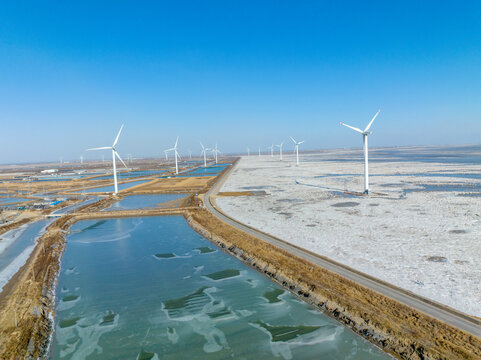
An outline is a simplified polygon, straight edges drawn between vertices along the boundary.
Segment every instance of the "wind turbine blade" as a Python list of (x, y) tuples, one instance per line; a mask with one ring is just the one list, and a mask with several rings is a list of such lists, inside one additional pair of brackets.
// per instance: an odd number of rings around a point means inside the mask
[(176, 148), (178, 143), (179, 138), (178, 135), (175, 143), (174, 148)]
[(127, 170), (128, 168), (120, 156), (117, 152), (118, 151), (114, 151), (116, 156), (122, 163)]
[(112, 148), (110, 147), (99, 147), (95, 148), (88, 149), (85, 151), (100, 150), (108, 150), (106, 149), (110, 150)]
[(303, 143), (305, 143), (305, 141), (302, 141), (296, 144), (299, 145)]
[(294, 139), (293, 137), (289, 136), (291, 140), (292, 140), (294, 144), (298, 144), (297, 143)]
[(202, 148), (203, 150), (204, 148), (204, 147), (201, 141), (200, 144)]
[(344, 126), (345, 126), (354, 130), (357, 132), (361, 133), (362, 135), (363, 131), (355, 127), (350, 126), (350, 125), (345, 124), (341, 122), (339, 123)]
[(166, 152), (167, 152), (175, 150), (175, 148), (171, 148), (169, 149), (163, 151)]
[(379, 109), (372, 119), (368, 125), (365, 129), (364, 132), (367, 132), (371, 126), (373, 122), (379, 114), (380, 113), (380, 109)]
[(112, 146), (112, 147), (116, 147), (115, 146), (117, 143), (121, 133), (124, 126), (123, 123), (122, 125)]

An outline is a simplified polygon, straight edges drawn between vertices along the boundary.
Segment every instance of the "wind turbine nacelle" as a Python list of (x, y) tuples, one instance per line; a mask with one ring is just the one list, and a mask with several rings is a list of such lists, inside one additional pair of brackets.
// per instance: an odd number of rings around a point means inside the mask
[(363, 132), (363, 135), (369, 135), (373, 133), (369, 131), (368, 131), (367, 132)]

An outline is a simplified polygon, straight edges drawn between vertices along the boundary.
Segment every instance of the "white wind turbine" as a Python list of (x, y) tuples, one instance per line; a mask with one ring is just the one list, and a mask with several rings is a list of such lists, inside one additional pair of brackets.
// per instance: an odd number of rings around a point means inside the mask
[(167, 153), (170, 151), (174, 151), (175, 165), (176, 171), (176, 175), (178, 175), (178, 159), (180, 159), (180, 155), (178, 154), (177, 147), (179, 137), (177, 137), (174, 147), (169, 149), (165, 150), (166, 156), (167, 158)]
[(290, 136), (290, 138), (293, 142), (295, 146), (296, 156), (296, 165), (299, 165), (299, 156), (298, 151), (299, 145), (305, 142), (305, 141), (296, 142), (296, 140), (294, 140), (294, 138)]
[(261, 150), (259, 146), (258, 148), (258, 155), (260, 158), (261, 154)]
[(218, 154), (221, 153), (219, 149), (218, 151), (217, 142), (215, 145), (215, 148), (211, 149), (213, 153), (215, 156), (215, 162), (217, 165), (218, 159)]
[(273, 155), (274, 149), (274, 145), (273, 144), (269, 147), (267, 148), (270, 149), (271, 153), (271, 157), (275, 156)]
[(371, 133), (369, 130), (373, 122), (379, 114), (380, 112), (380, 108), (378, 111), (371, 120), (365, 129), (363, 130), (351, 126), (340, 122), (340, 124), (352, 129), (357, 132), (361, 133), (363, 136), (364, 161), (364, 189), (365, 187), (364, 193), (367, 194), (369, 193), (368, 167), (368, 137)]
[(280, 154), (280, 161), (281, 161), (283, 160), (282, 153), (283, 142), (284, 143), (283, 141), (281, 144), (275, 146), (279, 148)]
[(202, 146), (201, 157), (203, 154), (204, 162), (204, 169), (206, 166), (206, 152), (212, 149), (206, 148), (204, 147), (202, 143), (203, 142), (200, 142), (201, 148)]
[(247, 149), (247, 155), (249, 158), (250, 154), (250, 148), (249, 147), (245, 148)]
[(118, 141), (124, 125), (122, 125), (114, 141), (112, 146), (101, 147), (95, 148), (87, 149), (87, 151), (98, 150), (112, 150), (113, 165), (114, 185), (114, 191), (113, 195), (116, 195), (118, 192), (117, 171), (116, 166), (116, 157), (120, 160), (126, 169), (128, 169), (126, 165), (117, 152), (115, 147)]

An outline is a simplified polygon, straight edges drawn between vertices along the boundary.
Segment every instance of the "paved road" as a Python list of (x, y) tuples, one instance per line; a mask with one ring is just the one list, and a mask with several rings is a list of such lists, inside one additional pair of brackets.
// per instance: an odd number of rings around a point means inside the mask
[(246, 225), (225, 214), (217, 207), (213, 198), (219, 191), (222, 185), (233, 170), (235, 166), (233, 166), (210, 190), (205, 196), (204, 201), (208, 210), (223, 221), (247, 233), (318, 265), (366, 287), (404, 304), (416, 309), (432, 317), (458, 328), (475, 336), (481, 338), (481, 321), (443, 305), (400, 288), (329, 259), (296, 246), (263, 232)]

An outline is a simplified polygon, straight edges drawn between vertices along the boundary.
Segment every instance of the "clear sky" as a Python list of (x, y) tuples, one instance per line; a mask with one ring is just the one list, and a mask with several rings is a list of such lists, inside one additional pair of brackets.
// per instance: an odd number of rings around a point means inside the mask
[[(111, 145), (121, 123), (126, 125), (118, 146), (119, 153), (137, 156), (162, 156), (163, 149), (171, 147), (179, 134), (181, 151), (200, 152), (199, 139), (211, 147), (217, 141), (224, 152), (243, 151), (247, 145), (253, 149), (288, 140), (288, 135), (306, 141), (304, 149), (361, 146), (361, 136), (339, 125), (339, 121), (363, 128), (380, 107), (382, 112), (372, 127), (371, 146), (481, 143), (481, 1), (169, 1), (97, 1), (2, 1), (0, 5), (0, 163), (77, 159), (87, 147)], [(100, 154), (84, 153), (86, 159)]]

